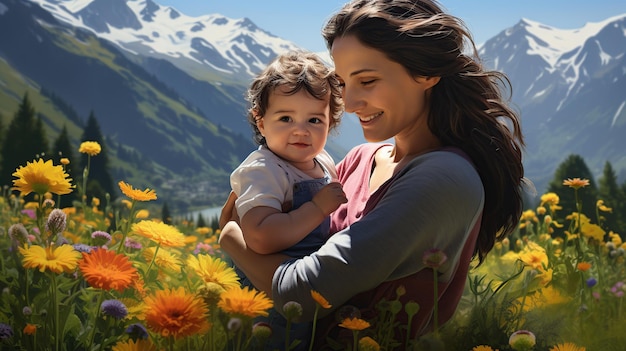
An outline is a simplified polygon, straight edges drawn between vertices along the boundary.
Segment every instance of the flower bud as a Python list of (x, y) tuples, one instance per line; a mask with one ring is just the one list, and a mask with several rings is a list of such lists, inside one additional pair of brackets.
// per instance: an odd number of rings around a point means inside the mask
[(525, 351), (530, 350), (534, 347), (536, 343), (536, 339), (535, 335), (531, 332), (527, 330), (519, 330), (510, 335), (509, 341), (509, 345), (515, 350), (520, 351)]
[(46, 224), (46, 230), (50, 232), (52, 236), (56, 235), (63, 232), (66, 227), (66, 214), (60, 209), (53, 209), (48, 217)]

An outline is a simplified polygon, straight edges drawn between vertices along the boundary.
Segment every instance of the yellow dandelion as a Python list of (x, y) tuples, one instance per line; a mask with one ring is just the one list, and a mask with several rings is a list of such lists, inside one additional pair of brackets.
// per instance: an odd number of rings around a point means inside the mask
[(326, 309), (328, 309), (332, 307), (332, 305), (318, 292), (314, 290), (311, 290), (311, 295), (312, 297), (316, 302), (318, 304), (322, 307)]
[(172, 247), (181, 247), (185, 245), (184, 236), (178, 229), (170, 225), (160, 222), (156, 222), (148, 220), (144, 220), (132, 225), (132, 232), (149, 239), (163, 246)]
[(599, 210), (605, 212), (611, 212), (612, 214), (612, 208), (610, 208), (604, 205), (604, 201), (602, 200), (598, 200), (596, 206), (598, 209)]
[(148, 339), (138, 339), (137, 341), (130, 339), (124, 342), (118, 342), (112, 347), (112, 351), (158, 351), (157, 347)]
[(609, 232), (609, 237), (612, 243), (617, 247), (619, 247), (621, 244), (622, 246), (622, 240), (620, 235), (619, 234), (612, 231)]
[(66, 165), (70, 164), (70, 160), (67, 158), (62, 158), (61, 157), (60, 162), (62, 165)]
[(536, 215), (534, 211), (530, 209), (523, 212), (520, 219), (522, 221), (533, 221), (536, 217)]
[(576, 189), (582, 188), (588, 186), (590, 183), (588, 179), (573, 178), (569, 178), (563, 181), (563, 185), (567, 186), (571, 188)]
[(541, 197), (541, 202), (540, 206), (542, 206), (546, 204), (550, 206), (558, 205), (558, 204), (560, 200), (559, 196), (555, 193), (551, 192), (544, 194)]
[(87, 154), (90, 156), (94, 156), (98, 155), (101, 151), (101, 146), (98, 142), (94, 141), (85, 141), (80, 144), (79, 151), (81, 153)]
[(58, 195), (62, 195), (70, 193), (73, 187), (70, 183), (71, 179), (65, 171), (62, 166), (54, 166), (52, 160), (45, 161), (39, 159), (32, 162), (27, 162), (27, 166), (20, 166), (12, 175), (18, 178), (13, 180), (14, 189), (19, 190), (24, 197), (32, 192), (42, 195), (47, 192), (54, 193)]
[(224, 312), (238, 316), (253, 318), (261, 316), (268, 316), (268, 310), (274, 306), (272, 300), (267, 297), (265, 293), (248, 287), (235, 286), (228, 289), (221, 294), (218, 306)]
[(76, 268), (81, 257), (81, 253), (77, 251), (70, 245), (50, 246), (45, 248), (34, 245), (28, 248), (19, 248), (20, 253), (24, 256), (22, 264), (24, 268), (31, 269), (29, 268), (37, 269), (41, 272), (50, 271), (58, 274), (63, 272), (72, 273)]
[(543, 267), (548, 265), (548, 257), (544, 249), (534, 249), (532, 250), (525, 250), (519, 253), (519, 259), (526, 265), (531, 267), (535, 269), (543, 269)]
[(370, 323), (362, 319), (356, 317), (352, 318), (348, 317), (350, 318), (346, 318), (338, 325), (341, 327), (351, 330), (356, 331), (360, 331), (370, 327)]
[(211, 233), (212, 232), (212, 228), (204, 227), (199, 227), (194, 231), (200, 235), (207, 235)]
[[(160, 268), (170, 271), (175, 272), (180, 272), (182, 263), (178, 256), (174, 253), (167, 249), (161, 248), (157, 251), (155, 247), (149, 247), (144, 250), (142, 254), (145, 260), (150, 263), (154, 260), (154, 264)], [(154, 256), (156, 251), (156, 257)]]
[(560, 343), (551, 348), (550, 351), (586, 351), (586, 349), (587, 348), (578, 346), (572, 343)]
[(239, 278), (235, 270), (224, 261), (219, 258), (204, 254), (200, 254), (197, 256), (190, 255), (187, 260), (187, 266), (190, 268), (192, 273), (194, 273), (206, 283), (213, 283), (218, 285), (225, 289), (239, 286)]
[(606, 233), (599, 225), (595, 224), (587, 224), (583, 226), (582, 225), (581, 230), (582, 234), (586, 237), (591, 238), (599, 242), (602, 242)]
[(135, 218), (140, 219), (146, 219), (149, 217), (150, 213), (149, 211), (145, 209), (141, 209), (136, 213)]
[(366, 336), (359, 339), (358, 348), (358, 350), (367, 351), (378, 351), (380, 350), (380, 346), (375, 340), (368, 336)]
[(489, 346), (485, 345), (478, 345), (480, 346), (476, 346), (470, 351), (498, 351), (498, 349), (495, 350)]
[(118, 184), (123, 194), (129, 198), (136, 201), (147, 201), (156, 200), (157, 196), (155, 191), (148, 188), (144, 190), (134, 189), (132, 185), (128, 184), (121, 180)]

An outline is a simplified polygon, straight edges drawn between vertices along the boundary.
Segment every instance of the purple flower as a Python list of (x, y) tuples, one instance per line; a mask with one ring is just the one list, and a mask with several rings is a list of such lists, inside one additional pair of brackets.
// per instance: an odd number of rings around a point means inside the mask
[(130, 238), (126, 238), (125, 241), (125, 247), (132, 249), (138, 250), (142, 248), (142, 247), (141, 243)]
[(27, 231), (23, 224), (19, 223), (10, 226), (8, 230), (9, 235), (12, 239), (14, 241), (20, 245), (20, 246), (25, 244), (29, 242), (28, 232)]
[(73, 248), (77, 251), (86, 253), (90, 253), (92, 251), (92, 247), (88, 245), (84, 244), (80, 243), (82, 244), (73, 244)]
[(25, 209), (21, 211), (21, 213), (26, 215), (32, 219), (36, 219), (36, 215), (34, 210), (32, 209)]
[(588, 287), (592, 287), (596, 285), (597, 283), (597, 279), (596, 279), (592, 277), (591, 277), (586, 280), (586, 283)]
[(109, 300), (102, 301), (101, 309), (104, 314), (113, 317), (117, 319), (121, 319), (127, 316), (128, 312), (127, 308), (121, 301), (114, 299)]
[(102, 246), (106, 245), (110, 242), (112, 237), (109, 233), (102, 231), (94, 231), (91, 235), (92, 240), (93, 238), (93, 242), (92, 242), (94, 246)]
[(7, 340), (13, 337), (13, 331), (10, 325), (4, 323), (0, 323), (0, 340)]
[(149, 335), (146, 328), (141, 324), (137, 323), (135, 323), (130, 325), (126, 328), (125, 332), (129, 334), (130, 338), (134, 340), (143, 339), (147, 339)]

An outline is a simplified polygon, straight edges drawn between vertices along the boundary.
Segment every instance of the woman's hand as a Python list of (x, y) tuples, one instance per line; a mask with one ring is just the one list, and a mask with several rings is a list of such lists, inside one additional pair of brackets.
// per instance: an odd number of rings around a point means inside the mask
[(226, 224), (230, 221), (234, 221), (238, 223), (240, 222), (236, 209), (235, 204), (235, 200), (237, 199), (237, 195), (232, 191), (231, 191), (225, 203), (222, 208), (220, 215), (219, 222), (219, 226), (220, 230), (223, 230)]

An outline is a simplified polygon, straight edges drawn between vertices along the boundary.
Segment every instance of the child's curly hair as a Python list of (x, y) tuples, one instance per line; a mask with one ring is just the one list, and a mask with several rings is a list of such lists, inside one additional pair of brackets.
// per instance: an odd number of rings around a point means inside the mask
[(338, 124), (344, 109), (339, 82), (334, 73), (316, 54), (303, 51), (291, 51), (276, 57), (254, 80), (247, 91), (247, 99), (249, 103), (248, 114), (248, 121), (252, 127), (254, 141), (261, 146), (265, 141), (258, 128), (256, 122), (258, 116), (264, 116), (267, 110), (270, 94), (278, 87), (282, 87), (287, 94), (294, 94), (303, 89), (312, 96), (320, 100), (324, 100), (329, 97), (330, 113), (329, 130), (334, 129)]

